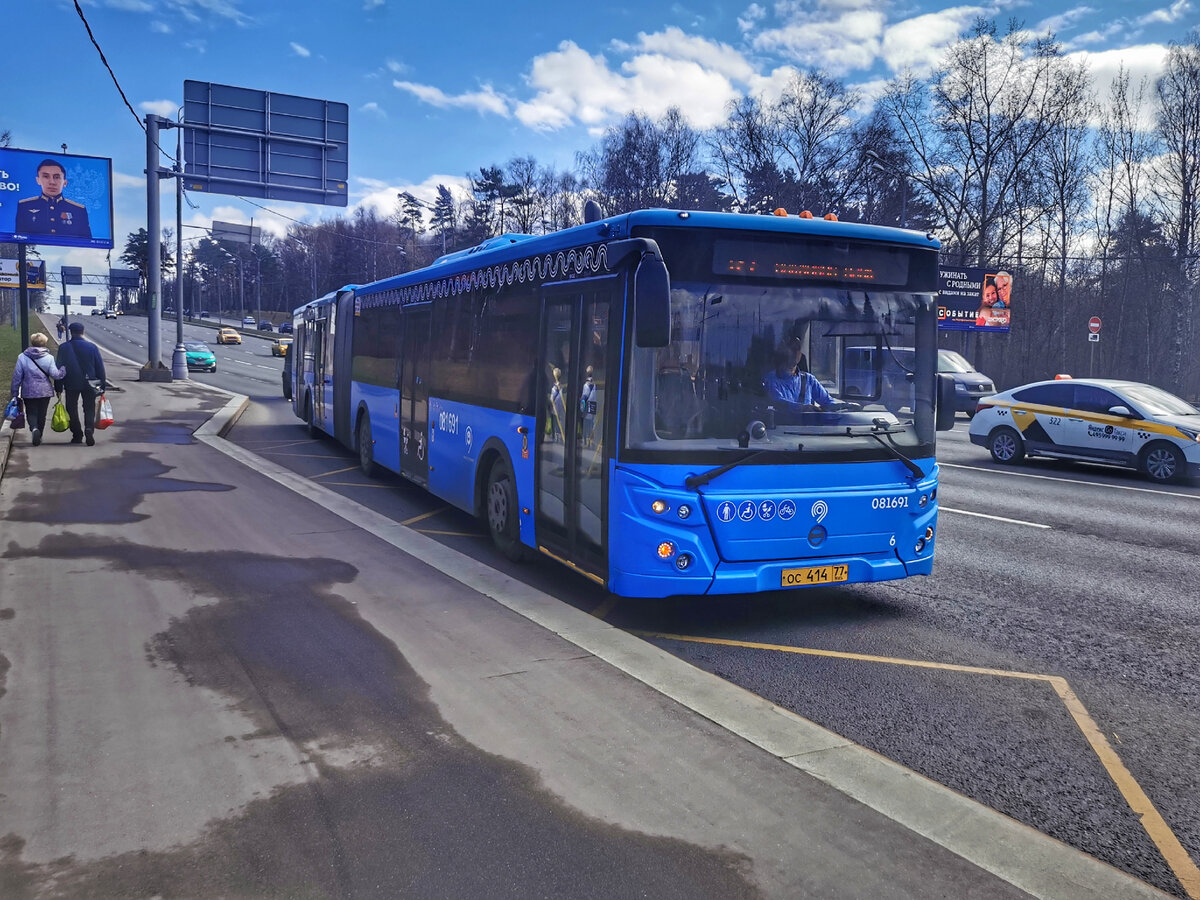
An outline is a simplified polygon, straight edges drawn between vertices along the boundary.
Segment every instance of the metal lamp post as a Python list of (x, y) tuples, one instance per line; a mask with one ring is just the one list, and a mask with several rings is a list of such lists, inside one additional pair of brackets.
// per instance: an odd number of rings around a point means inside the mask
[(908, 174), (897, 170), (883, 161), (881, 157), (873, 150), (868, 149), (864, 151), (864, 156), (871, 161), (871, 168), (876, 171), (890, 174), (899, 178), (902, 186), (902, 201), (900, 219), (900, 228), (907, 228)]

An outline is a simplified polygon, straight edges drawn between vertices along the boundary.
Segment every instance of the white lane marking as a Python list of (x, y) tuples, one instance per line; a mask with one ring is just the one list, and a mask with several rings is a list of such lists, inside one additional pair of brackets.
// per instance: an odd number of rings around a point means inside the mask
[(1110, 484), (1014, 471), (1004, 471), (991, 468), (939, 462), (939, 467), (957, 468), (1008, 476), (1020, 477), (1091, 486), (1105, 487), (1114, 489), (1153, 494), (1159, 496), (1168, 496), (1200, 501), (1200, 495), (1183, 494), (1169, 491), (1123, 485)]
[(269, 370), (273, 370), (273, 366), (265, 366), (260, 364), (256, 364), (255, 363), (256, 367)]
[(229, 358), (234, 362), (244, 365), (249, 366), (253, 366), (254, 364), (249, 362), (234, 358)]
[(1031, 522), (976, 512), (949, 508), (939, 505), (939, 512), (947, 512), (981, 518), (1008, 523), (1043, 529), (1049, 529), (1053, 526), (1046, 524)]

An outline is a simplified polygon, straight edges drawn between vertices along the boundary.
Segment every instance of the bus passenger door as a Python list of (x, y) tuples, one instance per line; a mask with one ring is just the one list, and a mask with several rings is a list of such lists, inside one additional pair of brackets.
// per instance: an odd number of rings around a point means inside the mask
[(615, 401), (616, 377), (609, 372), (609, 294), (591, 289), (585, 293), (565, 287), (545, 289), (538, 416), (536, 527), (540, 547), (602, 580), (606, 578), (606, 503), (607, 473), (605, 439), (608, 432), (609, 408)]
[(426, 309), (405, 311), (400, 394), (401, 412), (401, 470), (404, 475), (421, 484), (428, 482), (428, 392), (427, 382), (430, 354), (430, 310)]

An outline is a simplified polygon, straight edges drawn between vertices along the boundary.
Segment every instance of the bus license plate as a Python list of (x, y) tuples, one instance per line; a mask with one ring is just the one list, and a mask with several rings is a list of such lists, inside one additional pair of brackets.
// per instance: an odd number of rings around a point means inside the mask
[(822, 566), (782, 570), (781, 579), (781, 587), (787, 587), (835, 583), (848, 581), (849, 576), (848, 565), (828, 565)]

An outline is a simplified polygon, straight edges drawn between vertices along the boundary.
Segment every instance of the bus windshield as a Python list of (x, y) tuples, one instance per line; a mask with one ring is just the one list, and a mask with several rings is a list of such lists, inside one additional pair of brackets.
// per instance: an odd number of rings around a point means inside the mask
[(889, 452), (879, 438), (907, 455), (931, 455), (934, 439), (933, 398), (936, 365), (934, 297), (929, 293), (840, 284), (822, 285), (767, 278), (683, 280), (665, 249), (664, 256), (671, 271), (671, 342), (662, 348), (635, 348), (630, 361), (625, 407), (624, 449), (644, 459), (648, 453), (663, 461), (702, 462), (749, 449), (796, 455), (789, 462), (884, 458)]

